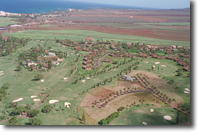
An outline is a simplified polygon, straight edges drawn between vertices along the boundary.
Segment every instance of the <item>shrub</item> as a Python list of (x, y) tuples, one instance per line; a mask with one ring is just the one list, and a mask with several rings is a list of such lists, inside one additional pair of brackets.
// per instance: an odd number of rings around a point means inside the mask
[(107, 123), (108, 124), (117, 117), (119, 116), (119, 113), (117, 112), (112, 113), (109, 117), (108, 115), (107, 119), (106, 117)]
[(124, 110), (124, 107), (120, 107), (117, 111), (119, 112)]
[(174, 83), (174, 80), (173, 79), (168, 82), (170, 84)]
[(107, 124), (107, 120), (105, 119), (103, 119), (99, 121), (98, 124), (102, 125), (106, 125)]

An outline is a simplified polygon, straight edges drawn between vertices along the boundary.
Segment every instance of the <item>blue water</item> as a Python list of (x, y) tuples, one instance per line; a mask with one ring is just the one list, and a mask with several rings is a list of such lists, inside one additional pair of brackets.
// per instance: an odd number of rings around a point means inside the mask
[(16, 13), (43, 13), (52, 11), (57, 10), (68, 10), (69, 8), (78, 9), (83, 9), (98, 8), (96, 7), (103, 8), (139, 8), (137, 7), (120, 6), (112, 5), (99, 4), (89, 3), (78, 2), (59, 0), (0, 0), (0, 10), (7, 12)]

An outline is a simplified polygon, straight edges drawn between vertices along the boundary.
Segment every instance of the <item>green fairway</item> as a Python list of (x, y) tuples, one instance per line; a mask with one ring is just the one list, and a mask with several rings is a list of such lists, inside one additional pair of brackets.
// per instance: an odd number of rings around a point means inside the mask
[(56, 31), (50, 30), (28, 30), (26, 31), (21, 31), (13, 33), (3, 33), (3, 35), (12, 36), (19, 38), (21, 38), (28, 37), (32, 39), (56, 39), (54, 38), (61, 39), (70, 39), (76, 41), (78, 41), (83, 40), (89, 36), (93, 36), (95, 40), (101, 40), (101, 39), (105, 41), (107, 40), (111, 41), (112, 40), (115, 42), (119, 42), (117, 41), (124, 42), (132, 42), (136, 43), (139, 42), (147, 44), (160, 45), (174, 45), (189, 46), (190, 44), (190, 42), (175, 41), (158, 39), (152, 38), (143, 37), (126, 35), (115, 34), (103, 33), (94, 31), (82, 30), (54, 30)]
[[(113, 121), (110, 125), (143, 125), (143, 122), (146, 122), (148, 126), (149, 125), (176, 125), (176, 110), (175, 110), (171, 108), (163, 107), (159, 108), (155, 107), (144, 107), (146, 108), (139, 109), (134, 110), (134, 108), (131, 108), (127, 110), (122, 112), (118, 118)], [(163, 117), (167, 115), (172, 117), (172, 120), (169, 121), (164, 119)], [(153, 111), (151, 114), (150, 109), (154, 109), (154, 113)]]

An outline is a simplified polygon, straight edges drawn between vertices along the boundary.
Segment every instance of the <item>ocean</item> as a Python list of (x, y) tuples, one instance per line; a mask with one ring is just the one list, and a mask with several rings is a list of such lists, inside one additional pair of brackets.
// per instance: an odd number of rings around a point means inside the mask
[(135, 9), (140, 7), (131, 7), (125, 6), (111, 5), (101, 4), (87, 3), (70, 1), (58, 0), (0, 0), (0, 12), (2, 9), (2, 11), (14, 13), (35, 13), (39, 14), (47, 12), (49, 12), (57, 10), (68, 10), (69, 8), (76, 9), (83, 9), (100, 8), (128, 8)]

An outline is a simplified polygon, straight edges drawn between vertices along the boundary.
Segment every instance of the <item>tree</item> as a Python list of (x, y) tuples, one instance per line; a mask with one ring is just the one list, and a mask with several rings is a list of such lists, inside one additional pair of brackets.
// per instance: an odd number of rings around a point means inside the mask
[(177, 111), (176, 123), (179, 124), (179, 111)]
[(136, 70), (140, 67), (136, 66), (136, 67), (132, 69)]
[(154, 66), (152, 64), (151, 69), (154, 70)]
[(180, 76), (184, 74), (182, 72), (178, 72), (177, 75), (178, 76)]
[(40, 74), (37, 74), (34, 78), (37, 80), (44, 79), (44, 75)]
[(49, 113), (52, 109), (53, 107), (51, 105), (48, 105), (44, 106), (44, 108), (42, 110), (43, 113)]
[(170, 84), (174, 83), (174, 80), (173, 79), (168, 82)]
[(4, 97), (4, 95), (0, 93), (0, 102)]
[(83, 113), (82, 117), (82, 121), (84, 125), (85, 123), (85, 113)]
[(12, 111), (10, 115), (12, 116), (17, 115), (21, 115), (23, 113), (21, 112), (26, 112), (28, 110), (24, 107), (20, 106), (18, 107), (17, 107), (14, 109)]
[(9, 83), (4, 83), (2, 87), (2, 88), (7, 89), (11, 86), (10, 85)]
[(7, 94), (6, 90), (4, 90), (6, 89), (2, 87), (1, 89), (0, 87), (0, 95), (1, 93), (4, 98)]
[(22, 67), (21, 66), (17, 66), (16, 69), (16, 71), (21, 71), (22, 69)]
[(27, 111), (28, 110), (30, 110), (31, 106), (28, 104), (26, 104)]
[(37, 116), (37, 114), (41, 111), (37, 110), (33, 109), (35, 110), (29, 111), (28, 111), (27, 115), (31, 117), (33, 117)]
[(99, 121), (98, 124), (102, 125), (106, 125), (107, 124), (107, 120), (105, 119), (103, 119)]
[(29, 119), (29, 123), (32, 125), (41, 125), (42, 123), (42, 121), (41, 120), (37, 118), (32, 118), (34, 119)]
[(13, 117), (8, 121), (7, 125), (20, 125), (19, 121), (18, 121), (17, 117)]
[(124, 107), (120, 107), (117, 111), (119, 112), (124, 110)]
[(52, 65), (52, 61), (50, 59), (48, 62), (48, 69), (51, 69)]

